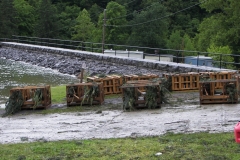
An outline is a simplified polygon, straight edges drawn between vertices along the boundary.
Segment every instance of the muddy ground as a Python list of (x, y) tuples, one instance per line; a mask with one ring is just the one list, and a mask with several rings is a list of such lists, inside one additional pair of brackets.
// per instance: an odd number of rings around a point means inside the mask
[[(199, 105), (199, 92), (174, 92), (170, 100), (171, 104), (163, 104), (161, 108), (155, 109), (141, 109), (129, 112), (122, 110), (122, 101), (120, 97), (111, 99), (106, 99), (104, 105), (96, 107), (85, 107), (85, 111), (81, 112), (54, 114), (38, 114), (39, 111), (26, 110), (5, 118), (0, 118), (0, 144), (40, 141), (72, 140), (76, 140), (98, 138), (114, 138), (127, 137), (150, 136), (155, 136), (162, 135), (168, 132), (178, 133), (213, 132), (232, 132), (235, 125), (240, 119), (240, 104), (229, 104)], [(66, 104), (53, 105), (51, 108), (57, 108), (61, 109), (66, 108)], [(1, 109), (1, 114), (4, 112)]]

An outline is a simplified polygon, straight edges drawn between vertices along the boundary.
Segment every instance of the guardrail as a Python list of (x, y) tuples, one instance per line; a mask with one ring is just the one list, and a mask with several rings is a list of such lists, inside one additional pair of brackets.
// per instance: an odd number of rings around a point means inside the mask
[[(131, 57), (145, 59), (160, 61), (163, 61), (179, 63), (185, 63), (200, 66), (205, 66), (214, 67), (222, 69), (222, 68), (229, 69), (233, 69), (240, 65), (240, 63), (230, 62), (224, 60), (229, 58), (239, 59), (240, 55), (228, 54), (217, 53), (201, 52), (196, 51), (178, 50), (171, 49), (155, 48), (135, 46), (122, 45), (110, 44), (104, 44), (104, 53), (102, 50), (102, 43), (85, 42), (81, 41), (66, 40), (46, 38), (32, 37), (21, 36), (13, 35), (11, 39), (7, 38), (1, 38), (0, 41), (5, 42), (13, 42), (22, 43), (52, 47), (56, 47), (60, 48), (80, 50), (85, 51), (99, 53), (107, 54), (111, 54), (117, 56)], [(208, 57), (210, 54), (216, 56), (215, 60), (211, 59)], [(192, 56), (185, 56), (190, 55)]]

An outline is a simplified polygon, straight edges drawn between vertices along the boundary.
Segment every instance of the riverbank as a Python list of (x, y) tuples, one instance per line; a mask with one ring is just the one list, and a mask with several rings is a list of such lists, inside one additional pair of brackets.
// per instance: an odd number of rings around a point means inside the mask
[[(1, 126), (0, 131), (1, 137), (0, 144), (42, 141), (74, 140), (102, 138), (114, 138), (137, 137), (161, 135), (171, 132), (176, 133), (215, 132), (232, 132), (234, 125), (239, 121), (239, 113), (237, 112), (240, 108), (238, 104), (227, 104), (205, 105), (199, 105), (199, 92), (176, 92), (177, 96), (174, 96), (171, 104), (163, 104), (161, 108), (152, 110), (146, 109), (126, 112), (122, 110), (122, 103), (120, 98), (106, 99), (103, 105), (99, 106), (82, 108), (83, 107), (75, 107), (75, 112), (45, 113), (38, 110), (33, 111), (26, 110), (5, 118), (0, 118), (0, 122)], [(79, 74), (79, 69), (83, 63), (87, 64), (89, 75), (100, 74), (143, 74), (148, 73), (156, 74), (160, 76), (167, 70), (157, 70), (140, 67), (124, 65), (113, 65), (107, 62), (84, 59), (73, 57), (34, 52), (35, 51), (19, 50), (8, 48), (0, 48), (0, 56), (17, 61), (21, 61), (40, 66), (51, 68), (74, 75)], [(53, 109), (63, 110), (67, 108), (65, 104), (57, 104), (52, 106)]]
[(49, 68), (56, 69), (61, 73), (73, 75), (78, 75), (80, 72), (83, 64), (86, 64), (88, 74), (91, 76), (98, 74), (120, 74), (118, 75), (127, 74), (156, 74), (160, 76), (164, 73), (183, 73), (192, 72), (225, 71), (233, 71), (233, 70), (214, 68), (216, 67), (199, 66), (188, 64), (171, 62), (167, 61), (161, 61), (149, 59), (143, 59), (136, 57), (129, 57), (117, 56), (114, 54), (110, 55), (104, 54), (85, 51), (67, 49), (44, 46), (25, 44), (21, 43), (9, 42), (2, 42), (0, 49), (0, 56), (10, 59), (18, 61), (23, 61), (28, 63), (37, 65)]
[[(0, 124), (2, 124), (0, 131), (1, 136), (0, 143), (20, 143), (24, 137), (28, 142), (38, 141), (43, 139), (47, 141), (70, 140), (74, 140), (98, 138), (102, 139), (109, 138), (116, 138), (137, 137), (162, 135), (169, 132), (176, 133), (187, 133), (206, 132), (213, 133), (232, 132), (235, 124), (238, 122), (240, 114), (237, 112), (240, 108), (239, 104), (226, 104), (204, 105), (199, 105), (198, 100), (198, 92), (180, 93), (176, 92), (173, 96), (170, 104), (163, 104), (161, 108), (152, 110), (147, 109), (143, 109), (130, 112), (126, 112), (122, 110), (122, 102), (121, 98), (116, 98), (106, 99), (103, 105), (92, 107), (76, 107), (74, 112), (64, 112), (47, 114), (38, 110), (35, 111), (29, 110), (22, 111), (14, 115), (0, 119)], [(67, 109), (66, 105), (54, 106), (60, 110)]]
[(12, 88), (28, 86), (39, 86), (50, 85), (51, 87), (58, 86), (63, 84), (67, 84), (76, 83), (80, 81), (73, 75), (59, 73), (58, 71), (48, 68), (41, 67), (36, 65), (32, 65), (21, 61), (15, 61), (7, 59), (1, 58), (0, 59), (0, 74), (1, 72), (0, 81), (0, 108), (5, 108), (5, 104), (9, 97), (10, 91)]
[(117, 74), (121, 75), (126, 74), (155, 74), (161, 76), (162, 74), (167, 72), (168, 71), (160, 70), (162, 71), (157, 70), (144, 68), (140, 66), (139, 67), (119, 64), (114, 64), (104, 61), (97, 61), (95, 60), (77, 57), (54, 54), (29, 50), (23, 50), (7, 47), (3, 47), (1, 48), (0, 49), (0, 57), (2, 57), (16, 61), (22, 61), (30, 64), (53, 69), (59, 71), (60, 73), (73, 75), (77, 76), (81, 72), (81, 68), (83, 64), (86, 64), (87, 69), (85, 71), (89, 76), (93, 76), (99, 74)]

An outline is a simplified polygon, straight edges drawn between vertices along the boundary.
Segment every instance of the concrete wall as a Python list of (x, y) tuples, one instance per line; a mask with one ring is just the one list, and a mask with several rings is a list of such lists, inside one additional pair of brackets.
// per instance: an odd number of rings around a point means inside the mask
[(125, 57), (129, 57), (143, 59), (143, 52), (137, 51), (131, 51), (125, 50), (127, 51), (119, 50), (105, 50), (104, 53), (106, 55), (116, 56)]
[(45, 52), (53, 54), (58, 54), (73, 57), (82, 57), (88, 59), (99, 61), (107, 61), (105, 62), (121, 65), (127, 65), (150, 68), (151, 69), (164, 70), (170, 72), (180, 72), (180, 73), (206, 71), (220, 71), (225, 70), (226, 72), (226, 69), (213, 68), (214, 67), (199, 66), (187, 64), (178, 63), (163, 61), (136, 58), (132, 57), (126, 57), (118, 56), (107, 54), (95, 53), (83, 51), (66, 49), (60, 48), (51, 47), (34, 45), (24, 44), (20, 43), (6, 42), (2, 42), (0, 45), (3, 47), (8, 47), (15, 48), (21, 50), (30, 50), (40, 52)]

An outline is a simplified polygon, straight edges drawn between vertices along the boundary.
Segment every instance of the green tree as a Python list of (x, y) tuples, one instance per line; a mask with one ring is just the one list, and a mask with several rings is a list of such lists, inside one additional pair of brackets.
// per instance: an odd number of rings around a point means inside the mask
[(1, 25), (0, 33), (0, 37), (5, 38), (10, 38), (12, 35), (17, 33), (17, 26), (16, 11), (14, 7), (13, 0), (1, 0), (0, 3), (0, 27)]
[(230, 48), (228, 47), (230, 46), (216, 46), (213, 44), (212, 43), (206, 51), (211, 53), (207, 56), (214, 58), (213, 59), (216, 63), (215, 62), (215, 66), (220, 66), (220, 60), (221, 62), (222, 68), (233, 69), (235, 69), (234, 65), (230, 63), (233, 63), (234, 62), (234, 58), (231, 55), (232, 52)]
[(91, 42), (98, 43), (102, 43), (103, 33), (103, 16), (102, 12), (99, 16), (98, 22), (95, 28), (92, 33), (94, 35), (91, 40)]
[(167, 41), (167, 45), (166, 43), (167, 48), (172, 49), (179, 50), (183, 49), (184, 45), (183, 47), (182, 44), (183, 39), (179, 30), (175, 30), (177, 31), (173, 31), (170, 36), (168, 40)]
[(18, 21), (18, 35), (25, 36), (32, 36), (35, 22), (36, 18), (34, 15), (34, 8), (30, 5), (24, 0), (14, 0), (14, 8), (16, 9), (17, 15), (16, 17)]
[(226, 45), (228, 44), (226, 26), (224, 25), (227, 25), (223, 17), (223, 14), (219, 14), (218, 16), (212, 16), (208, 18), (204, 19), (204, 21), (200, 24), (199, 29), (199, 34), (195, 37), (196, 39), (196, 43), (197, 49), (201, 51), (206, 51), (208, 47), (209, 49), (210, 44), (215, 44), (219, 46)]
[(73, 28), (76, 24), (76, 20), (80, 12), (81, 11), (79, 7), (75, 5), (73, 6), (67, 6), (63, 5), (60, 9), (60, 7), (58, 7), (59, 12), (58, 16), (59, 22), (59, 38), (64, 39), (71, 39), (72, 35), (73, 31), (74, 32)]
[[(105, 39), (104, 43), (113, 44), (124, 44), (126, 39), (128, 35), (126, 29), (123, 27), (117, 27), (119, 26), (127, 24), (126, 17), (125, 19), (126, 11), (126, 10), (124, 6), (122, 6), (115, 2), (109, 2), (106, 8), (105, 12), (106, 17), (105, 24), (105, 30), (104, 39)], [(104, 15), (104, 13), (101, 13), (99, 16), (96, 30), (94, 30), (95, 37), (93, 39), (94, 42), (102, 42), (103, 36)]]
[(35, 32), (34, 34), (39, 37), (44, 38), (57, 38), (59, 34), (58, 31), (58, 24), (56, 12), (57, 11), (55, 7), (52, 5), (50, 0), (40, 0), (40, 3), (37, 9), (38, 18), (37, 21), (35, 28)]
[(131, 34), (129, 38), (128, 43), (132, 45), (146, 46), (151, 47), (157, 47), (164, 48), (166, 45), (166, 41), (168, 30), (168, 18), (160, 18), (167, 15), (166, 9), (162, 4), (158, 3), (154, 3), (154, 4), (150, 6), (147, 10), (144, 10), (139, 13), (140, 12), (136, 12), (135, 11), (133, 20), (129, 23), (131, 26)]
[(91, 21), (90, 16), (86, 9), (83, 9), (79, 14), (79, 15), (76, 20), (76, 24), (77, 23), (73, 28), (74, 32), (72, 36), (72, 39), (75, 40), (83, 41), (87, 41), (91, 40), (94, 35), (92, 33), (95, 28), (94, 24)]
[[(196, 51), (195, 47), (194, 46), (193, 40), (192, 39), (189, 35), (185, 34), (183, 38), (183, 42), (182, 43), (184, 47), (183, 46), (183, 50), (192, 51)], [(198, 54), (195, 52), (184, 52), (183, 55), (186, 56), (195, 56)]]
[(195, 5), (200, 2), (194, 0), (166, 0), (168, 1), (163, 1), (163, 5), (166, 7), (168, 12), (169, 12), (170, 18), (169, 17), (170, 21), (169, 29), (170, 33), (175, 30), (180, 30), (182, 35), (187, 34), (191, 37), (194, 37), (197, 31), (198, 26), (200, 22), (206, 15), (206, 13), (204, 9), (201, 9), (199, 5)]
[(214, 44), (217, 46), (229, 46), (233, 52), (234, 53), (240, 53), (240, 11), (239, 13), (240, 7), (240, 1), (232, 0), (213, 0), (209, 1), (206, 1), (200, 6), (205, 9), (209, 12), (210, 16), (210, 17), (204, 19), (200, 25), (198, 29), (199, 33), (196, 37), (196, 44), (198, 49), (202, 51), (206, 51), (209, 48), (210, 44)]
[(97, 25), (100, 12), (101, 13), (103, 13), (103, 9), (95, 3), (94, 6), (93, 4), (89, 10), (89, 12), (92, 22)]
[[(107, 4), (106, 11), (106, 18), (107, 18), (106, 22), (106, 26), (105, 39), (106, 43), (115, 44), (125, 44), (126, 40), (128, 36), (126, 28), (122, 27), (118, 27), (116, 26), (121, 26), (127, 24), (127, 21), (125, 16), (127, 12), (125, 7), (117, 3), (112, 1)], [(102, 19), (104, 19), (103, 16)]]
[(39, 2), (39, 0), (25, 0), (29, 3), (28, 4), (35, 8), (38, 6)]
[(195, 56), (198, 54), (194, 51), (196, 50), (194, 46), (193, 40), (191, 39), (189, 35), (185, 34), (184, 36), (181, 36), (181, 34), (179, 30), (175, 31), (174, 30), (167, 41), (167, 46), (169, 49), (180, 50), (187, 50), (185, 51), (169, 51), (168, 53), (175, 55), (181, 56), (182, 58), (181, 57), (182, 61), (184, 57), (187, 56)]

